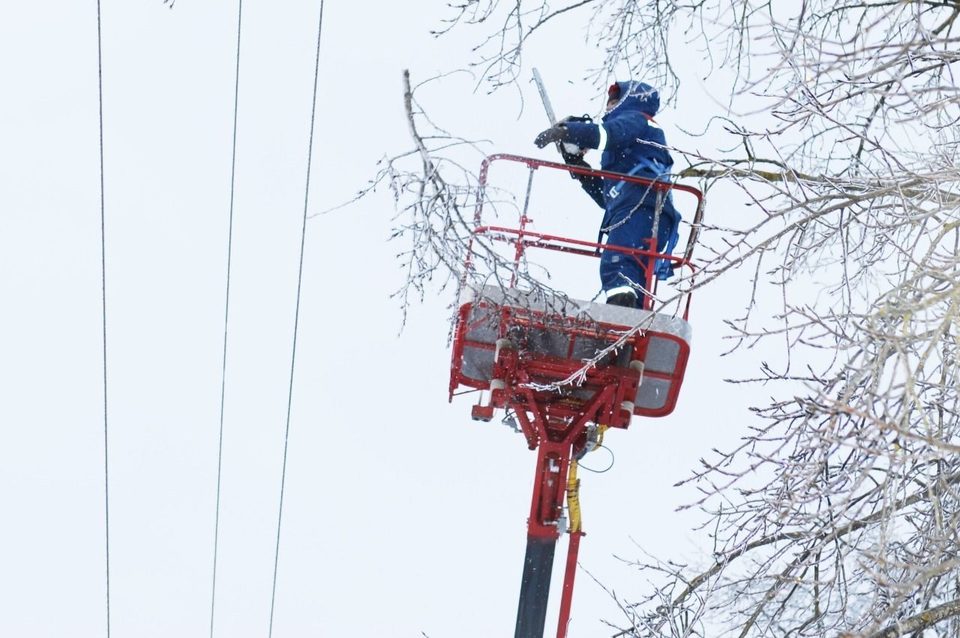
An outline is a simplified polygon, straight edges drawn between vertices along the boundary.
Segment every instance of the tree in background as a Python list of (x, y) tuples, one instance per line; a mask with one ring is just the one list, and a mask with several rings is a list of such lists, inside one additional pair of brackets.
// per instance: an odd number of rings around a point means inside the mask
[[(652, 559), (636, 564), (656, 587), (641, 601), (621, 601), (628, 624), (616, 630), (618, 636), (770, 635), (960, 636), (960, 426), (957, 385), (958, 251), (960, 247), (960, 193), (957, 189), (960, 104), (953, 64), (960, 60), (959, 3), (951, 1), (825, 2), (575, 0), (556, 10), (544, 2), (463, 1), (452, 5), (443, 31), (476, 39), (476, 69), (492, 90), (519, 85), (525, 48), (537, 38), (550, 38), (559, 21), (579, 20), (586, 38), (600, 47), (596, 66), (583, 72), (599, 92), (613, 76), (643, 78), (674, 93), (686, 78), (673, 57), (680, 47), (695, 47), (709, 64), (697, 71), (721, 86), (731, 113), (747, 104), (754, 114), (711, 119), (735, 141), (734, 151), (698, 154), (672, 147), (674, 158), (687, 158), (683, 176), (700, 179), (706, 191), (718, 183), (735, 183), (759, 211), (753, 223), (737, 228), (703, 227), (701, 238), (711, 253), (697, 287), (733, 271), (752, 280), (743, 315), (729, 322), (741, 346), (783, 347), (786, 355), (780, 368), (764, 365), (752, 382), (769, 384), (776, 398), (755, 409), (756, 420), (738, 447), (705, 462), (689, 481), (699, 487), (715, 552), (699, 566)], [(432, 125), (407, 81), (405, 99), (415, 150), (386, 160), (372, 187), (385, 181), (393, 187), (398, 209), (396, 235), (411, 242), (402, 257), (410, 271), (403, 299), (433, 278), (461, 282), (472, 208), (478, 194), (476, 177), (453, 152), (476, 147)], [(484, 277), (507, 267), (480, 244)], [(771, 313), (762, 302), (776, 288), (781, 306)]]

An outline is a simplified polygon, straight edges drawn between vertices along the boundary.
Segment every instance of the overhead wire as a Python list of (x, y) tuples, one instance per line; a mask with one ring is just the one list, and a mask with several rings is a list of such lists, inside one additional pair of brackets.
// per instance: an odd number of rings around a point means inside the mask
[(109, 453), (107, 362), (107, 314), (106, 291), (105, 226), (104, 152), (103, 115), (103, 79), (101, 2), (97, 0), (98, 103), (99, 156), (100, 218), (101, 230), (101, 284), (103, 391), (104, 474), (104, 518), (105, 540), (105, 579), (106, 601), (106, 637), (111, 638), (110, 590), (110, 543), (109, 502)]
[(228, 221), (227, 250), (222, 361), (217, 461), (215, 515), (209, 635), (213, 638), (214, 632), (215, 610), (218, 558), (222, 471), (227, 357), (229, 314), (230, 288), (232, 269), (232, 248), (234, 213), (237, 146), (237, 133), (239, 90), (242, 15), (242, 0), (238, 0), (236, 50), (231, 161), (230, 190)]
[(272, 638), (275, 611), (276, 591), (283, 510), (291, 417), (293, 388), (302, 287), (306, 225), (309, 200), (310, 182), (315, 125), (321, 42), (324, 6), (324, 0), (321, 0), (317, 31), (314, 75), (306, 171), (305, 189), (299, 260), (292, 349), (289, 382), (280, 489), (274, 562), (269, 621), (268, 638)]

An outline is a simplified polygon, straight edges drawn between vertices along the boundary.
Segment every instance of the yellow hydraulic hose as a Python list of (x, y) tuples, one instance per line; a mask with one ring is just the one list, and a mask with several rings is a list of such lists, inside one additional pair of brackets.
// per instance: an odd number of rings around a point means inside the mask
[[(577, 459), (573, 458), (570, 462), (568, 473), (567, 490), (567, 504), (570, 521), (569, 531), (572, 533), (577, 533), (581, 531), (581, 512), (579, 498), (579, 490), (580, 482), (577, 477), (578, 463)], [(596, 444), (591, 449), (595, 449), (602, 446), (604, 433), (608, 429), (608, 425), (598, 424)]]
[(594, 449), (601, 447), (602, 445), (605, 431), (607, 430), (609, 426), (602, 424), (598, 424), (597, 439)]
[(567, 502), (570, 521), (570, 525), (569, 529), (570, 533), (578, 533), (581, 529), (581, 515), (579, 499), (579, 481), (577, 477), (577, 472), (578, 464), (576, 459), (571, 459), (568, 472), (567, 495)]

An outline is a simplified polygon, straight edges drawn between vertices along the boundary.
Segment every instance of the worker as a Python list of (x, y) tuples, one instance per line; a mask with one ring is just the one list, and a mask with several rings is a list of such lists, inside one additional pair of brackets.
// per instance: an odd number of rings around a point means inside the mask
[[(673, 160), (665, 147), (666, 141), (663, 131), (653, 119), (659, 109), (659, 95), (656, 89), (642, 81), (616, 82), (609, 88), (606, 112), (599, 124), (591, 122), (589, 117), (569, 117), (540, 133), (534, 140), (539, 149), (556, 142), (567, 165), (591, 168), (582, 157), (586, 149), (602, 150), (601, 170), (638, 176), (667, 184)], [(655, 217), (659, 212), (656, 252), (670, 255), (677, 241), (680, 216), (674, 207), (670, 194), (647, 185), (570, 173), (605, 211), (598, 243), (607, 235), (606, 246), (600, 258), (600, 279), (608, 304), (637, 308), (643, 305), (640, 296), (645, 290), (646, 272), (653, 259), (625, 254), (608, 247), (649, 249)], [(654, 266), (655, 274), (662, 280), (672, 275), (671, 262), (661, 259)]]

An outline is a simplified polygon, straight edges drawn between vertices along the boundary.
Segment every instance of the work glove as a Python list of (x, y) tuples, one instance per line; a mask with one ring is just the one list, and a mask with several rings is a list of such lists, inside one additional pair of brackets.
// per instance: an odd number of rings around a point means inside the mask
[[(594, 121), (589, 115), (585, 114), (581, 116), (575, 116), (571, 115), (564, 118), (554, 126), (538, 135), (535, 143), (539, 148), (543, 148), (548, 144), (552, 142), (562, 142), (557, 146), (567, 163), (571, 163), (568, 156), (582, 156), (585, 150), (573, 143), (565, 142), (567, 133), (565, 125), (568, 122), (577, 122), (581, 123)], [(555, 132), (555, 128), (560, 130)]]
[(558, 124), (542, 132), (535, 138), (534, 142), (537, 147), (541, 149), (552, 143), (565, 141), (567, 134), (566, 127), (561, 124)]

